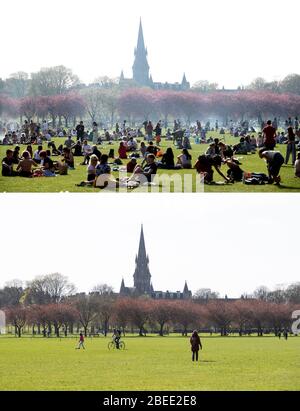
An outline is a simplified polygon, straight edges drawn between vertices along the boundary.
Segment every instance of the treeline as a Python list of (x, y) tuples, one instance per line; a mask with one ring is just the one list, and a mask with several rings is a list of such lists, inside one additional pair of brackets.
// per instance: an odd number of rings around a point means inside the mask
[(40, 121), (46, 119), (51, 121), (53, 127), (75, 125), (78, 118), (83, 119), (88, 119), (89, 123), (94, 121), (112, 126), (114, 122), (126, 119), (130, 124), (141, 123), (146, 119), (163, 119), (166, 125), (171, 119), (178, 118), (182, 119), (185, 123), (189, 124), (193, 121), (206, 119), (210, 116), (223, 119), (225, 125), (229, 120), (252, 119), (258, 120), (259, 124), (268, 118), (280, 117), (285, 119), (290, 116), (299, 116), (300, 110), (300, 95), (288, 94), (279, 94), (269, 91), (252, 91), (246, 90), (234, 92), (217, 91), (207, 94), (194, 92), (158, 91), (140, 88), (136, 89), (133, 88), (121, 91), (97, 89), (86, 89), (83, 93), (71, 92), (60, 95), (27, 97), (16, 99), (0, 95), (0, 113), (10, 119), (19, 119), (22, 124), (23, 119)]
[(283, 117), (300, 115), (300, 75), (292, 74), (280, 82), (267, 83), (263, 78), (257, 78), (247, 87), (232, 91), (217, 90), (216, 86), (210, 88), (208, 81), (197, 82), (190, 91), (153, 90), (149, 88), (140, 88), (120, 86), (117, 79), (102, 77), (89, 86), (81, 83), (76, 75), (69, 69), (63, 66), (42, 69), (36, 73), (29, 74), (22, 72), (16, 73), (4, 81), (0, 80), (0, 114), (12, 119), (20, 118), (21, 122), (23, 118), (29, 119), (51, 119), (53, 127), (72, 124), (76, 124), (76, 118), (87, 119), (101, 123), (113, 125), (116, 120), (127, 120), (132, 123), (147, 119), (163, 119), (167, 125), (169, 118), (180, 118), (189, 123), (197, 119), (201, 120), (213, 115), (224, 120), (250, 118), (261, 120), (272, 116)]
[(26, 289), (16, 282), (0, 289), (0, 307), (6, 314), (7, 327), (11, 327), (20, 338), (26, 327), (30, 329), (31, 333), (45, 336), (53, 334), (57, 336), (78, 333), (80, 329), (87, 335), (102, 332), (106, 336), (112, 327), (119, 327), (125, 332), (137, 332), (142, 336), (149, 332), (156, 332), (163, 336), (166, 330), (180, 332), (184, 335), (194, 328), (226, 335), (234, 330), (242, 335), (252, 332), (262, 335), (266, 332), (272, 332), (276, 334), (283, 329), (290, 329), (292, 322), (292, 312), (300, 308), (300, 284), (296, 283), (281, 291), (268, 291), (265, 287), (261, 287), (254, 292), (255, 297), (243, 296), (239, 299), (224, 299), (216, 298), (216, 294), (208, 290), (199, 290), (191, 300), (155, 300), (148, 297), (130, 298), (122, 298), (106, 285), (97, 286), (88, 294), (83, 293), (75, 294), (75, 289), (66, 277), (57, 273), (39, 277), (28, 283)]

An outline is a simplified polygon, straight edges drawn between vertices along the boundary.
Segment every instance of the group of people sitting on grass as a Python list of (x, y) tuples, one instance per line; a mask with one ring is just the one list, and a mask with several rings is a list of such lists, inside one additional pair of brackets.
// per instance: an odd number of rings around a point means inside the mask
[[(43, 150), (43, 146), (38, 146), (37, 150), (33, 153), (31, 146), (27, 146), (27, 149), (20, 153), (20, 147), (16, 146), (14, 150), (10, 149), (6, 150), (6, 156), (2, 161), (2, 176), (9, 177), (17, 176), (29, 178), (32, 177), (54, 177), (58, 174), (67, 174), (69, 168), (74, 168), (74, 160), (70, 149), (66, 147), (63, 148), (62, 155), (60, 161), (53, 161), (50, 156), (50, 150)], [(14, 165), (16, 165), (16, 169), (14, 171)]]
[[(104, 187), (104, 175), (108, 176), (107, 181), (119, 184), (118, 179), (114, 180), (111, 171), (118, 171), (123, 160), (129, 159), (124, 169), (130, 176), (126, 178), (126, 182), (139, 182), (142, 176), (149, 184), (159, 169), (174, 170), (195, 168), (206, 184), (213, 184), (214, 170), (228, 183), (243, 181), (247, 184), (270, 183), (279, 184), (280, 180), (279, 171), (284, 162), (288, 163), (291, 154), (295, 169), (295, 176), (300, 178), (300, 155), (296, 160), (295, 133), (291, 125), (287, 130), (287, 151), (285, 160), (280, 152), (275, 150), (276, 142), (276, 131), (270, 119), (257, 139), (253, 136), (247, 135), (241, 138), (239, 143), (231, 146), (217, 138), (213, 139), (206, 151), (198, 157), (197, 161), (193, 164), (191, 154), (187, 148), (183, 148), (179, 155), (175, 156), (172, 148), (168, 147), (164, 153), (159, 143), (139, 141), (132, 136), (123, 137), (119, 145), (117, 159), (112, 148), (108, 154), (102, 154), (96, 145), (91, 145), (88, 141), (77, 137), (77, 142), (70, 136), (57, 148), (54, 142), (48, 142), (48, 149), (44, 150), (42, 145), (38, 145), (34, 153), (31, 144), (20, 154), (20, 146), (16, 146), (14, 150), (8, 149), (2, 163), (2, 176), (13, 176), (31, 177), (40, 176), (51, 177), (60, 174), (67, 174), (69, 169), (75, 169), (74, 157), (84, 157), (80, 165), (87, 165), (87, 178), (78, 185), (91, 185)], [(268, 176), (262, 173), (248, 173), (242, 170), (240, 162), (236, 155), (254, 153), (258, 149), (259, 157), (267, 161)], [(51, 160), (51, 156), (62, 156), (58, 161)], [(225, 175), (221, 169), (222, 165), (228, 166)]]

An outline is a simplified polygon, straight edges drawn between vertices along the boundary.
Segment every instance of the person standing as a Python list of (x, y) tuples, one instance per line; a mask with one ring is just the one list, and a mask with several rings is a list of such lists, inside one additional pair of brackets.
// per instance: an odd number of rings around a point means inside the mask
[(79, 340), (79, 344), (77, 348), (75, 349), (80, 349), (82, 347), (84, 349), (85, 349), (84, 342), (84, 337), (82, 333), (80, 333)]
[(82, 143), (84, 136), (84, 128), (83, 121), (79, 121), (81, 122), (76, 126), (77, 140), (80, 140)]
[(148, 142), (152, 141), (153, 126), (151, 121), (149, 121), (146, 127), (147, 139)]
[(263, 129), (264, 141), (264, 147), (268, 150), (273, 150), (276, 144), (276, 130), (272, 125), (272, 123), (270, 119), (269, 121), (268, 119), (267, 124)]
[(295, 134), (293, 130), (293, 127), (289, 126), (287, 130), (288, 135), (286, 155), (285, 164), (288, 164), (289, 159), (291, 152), (292, 154), (292, 163), (294, 166), (296, 159), (296, 151)]
[(202, 346), (200, 338), (196, 330), (194, 330), (190, 339), (191, 348), (192, 354), (192, 361), (198, 361), (198, 360), (199, 346), (202, 351)]
[(162, 130), (160, 122), (158, 122), (154, 130), (155, 134), (156, 143), (159, 147), (159, 143), (161, 142), (161, 136)]

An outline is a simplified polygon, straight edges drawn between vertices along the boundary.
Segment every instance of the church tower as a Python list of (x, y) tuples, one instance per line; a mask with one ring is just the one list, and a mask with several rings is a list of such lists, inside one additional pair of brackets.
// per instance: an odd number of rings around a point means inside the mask
[(132, 68), (133, 70), (133, 79), (138, 85), (143, 86), (149, 86), (149, 65), (147, 59), (147, 50), (144, 43), (144, 39), (141, 19), (139, 28), (137, 46), (134, 52), (135, 58), (134, 63)]
[(136, 294), (140, 295), (145, 293), (151, 295), (153, 289), (151, 281), (151, 275), (148, 267), (149, 261), (148, 255), (146, 253), (145, 243), (143, 229), (142, 225), (141, 230), (140, 239), (138, 253), (135, 260), (136, 266), (135, 271), (133, 276), (134, 278), (134, 285)]

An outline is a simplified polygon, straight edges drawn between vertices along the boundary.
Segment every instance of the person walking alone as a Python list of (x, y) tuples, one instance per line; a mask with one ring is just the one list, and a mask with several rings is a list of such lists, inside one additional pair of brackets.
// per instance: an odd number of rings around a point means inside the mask
[(80, 349), (82, 347), (84, 349), (85, 349), (84, 342), (84, 337), (82, 333), (80, 333), (79, 342), (79, 344), (77, 348), (75, 349)]
[(202, 346), (200, 338), (196, 330), (194, 330), (190, 339), (191, 348), (192, 354), (192, 361), (198, 361), (198, 358), (199, 346), (202, 351)]

